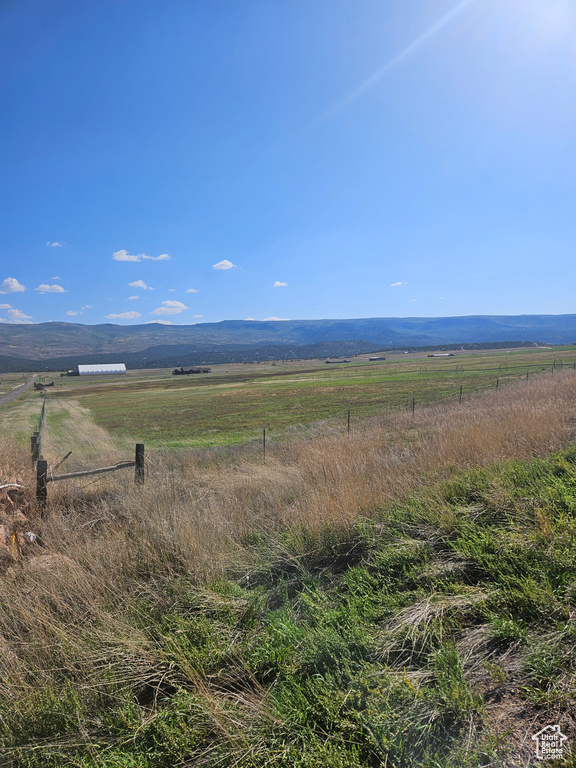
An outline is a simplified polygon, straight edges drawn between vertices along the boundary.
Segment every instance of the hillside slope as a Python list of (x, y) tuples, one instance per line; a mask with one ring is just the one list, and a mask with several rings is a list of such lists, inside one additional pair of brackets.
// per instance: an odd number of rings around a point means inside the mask
[(126, 326), (106, 324), (92, 326), (59, 322), (23, 325), (0, 324), (0, 356), (38, 361), (80, 355), (100, 355), (140, 353), (147, 349), (149, 357), (158, 358), (163, 347), (196, 348), (202, 353), (261, 346), (295, 345), (300, 346), (332, 342), (354, 342), (368, 348), (402, 346), (419, 346), (454, 343), (526, 341), (560, 344), (572, 343), (576, 338), (576, 315), (526, 315), (522, 316), (480, 316), (441, 318), (376, 318), (333, 320), (253, 321), (225, 321), (217, 323), (166, 326), (158, 323)]

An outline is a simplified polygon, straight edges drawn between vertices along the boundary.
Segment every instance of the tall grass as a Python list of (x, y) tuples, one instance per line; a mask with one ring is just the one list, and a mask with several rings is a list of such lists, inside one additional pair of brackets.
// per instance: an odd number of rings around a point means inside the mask
[(397, 413), (365, 422), (349, 435), (334, 424), (319, 425), (313, 433), (268, 446), (265, 464), (257, 444), (250, 449), (211, 451), (200, 453), (158, 454), (150, 461), (148, 481), (144, 491), (121, 492), (123, 513), (136, 525), (142, 527), (142, 538), (164, 563), (169, 551), (192, 573), (215, 575), (247, 557), (246, 543), (265, 534), (273, 538), (279, 532), (291, 529), (319, 533), (326, 529), (346, 528), (420, 487), (425, 482), (459, 470), (505, 460), (542, 456), (567, 444), (576, 435), (576, 375), (569, 373), (521, 383), (506, 391), (472, 399), (459, 407), (454, 405), (424, 409), (415, 413)]
[[(165, 569), (169, 563), (202, 581), (250, 560), (250, 542), (264, 535), (273, 538), (279, 532), (294, 529), (319, 534), (326, 529), (350, 527), (431, 480), (447, 476), (452, 472), (504, 460), (542, 456), (567, 444), (576, 435), (576, 376), (570, 371), (522, 382), (506, 390), (473, 398), (462, 405), (437, 406), (410, 413), (394, 413), (362, 422), (350, 435), (333, 423), (321, 424), (304, 435), (269, 445), (265, 463), (258, 445), (200, 451), (158, 452), (148, 457), (145, 488), (134, 487), (129, 469), (117, 474), (49, 485), (49, 508), (42, 535), (50, 552), (63, 554), (85, 569), (100, 573), (104, 584), (108, 584), (107, 574), (141, 568), (144, 562), (150, 570)], [(33, 489), (26, 455), (5, 442), (0, 445), (4, 479), (25, 478)], [(102, 463), (119, 460), (115, 447), (110, 455), (101, 455)]]
[[(386, 510), (430, 482), (447, 478), (458, 471), (505, 460), (538, 457), (567, 445), (576, 435), (576, 375), (566, 372), (521, 383), (506, 390), (473, 398), (462, 404), (428, 408), (412, 413), (396, 413), (365, 421), (348, 435), (333, 424), (321, 425), (301, 436), (269, 445), (265, 463), (257, 445), (233, 449), (154, 454), (148, 457), (146, 486), (133, 487), (129, 473), (78, 484), (57, 482), (49, 486), (49, 510), (44, 522), (36, 518), (31, 498), (29, 514), (45, 545), (3, 575), (0, 599), (0, 697), (13, 702), (14, 717), (26, 725), (25, 732), (39, 743), (54, 737), (54, 722), (38, 720), (38, 712), (51, 710), (39, 697), (58, 697), (59, 733), (80, 732), (88, 745), (101, 724), (92, 712), (113, 701), (122, 685), (151, 692), (146, 711), (154, 718), (154, 703), (163, 691), (167, 660), (150, 639), (143, 605), (158, 610), (157, 583), (185, 578), (199, 589), (226, 574), (250, 574), (263, 552), (289, 573), (296, 555), (341, 545), (364, 519), (376, 520), (386, 530)], [(3, 482), (16, 480), (33, 485), (27, 457), (5, 441), (0, 445)], [(212, 729), (224, 729), (232, 713), (205, 693), (199, 669), (188, 670)], [(254, 709), (264, 707), (264, 695), (253, 685)], [(220, 610), (214, 594), (205, 597), (215, 614)], [(249, 610), (242, 599), (237, 610)]]

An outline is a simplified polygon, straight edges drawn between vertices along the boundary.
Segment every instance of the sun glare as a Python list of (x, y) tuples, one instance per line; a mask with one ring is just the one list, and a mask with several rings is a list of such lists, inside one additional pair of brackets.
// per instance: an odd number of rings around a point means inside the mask
[(513, 4), (514, 17), (520, 29), (531, 38), (532, 42), (539, 46), (555, 45), (564, 41), (573, 40), (576, 32), (576, 3), (572, 0), (517, 0)]

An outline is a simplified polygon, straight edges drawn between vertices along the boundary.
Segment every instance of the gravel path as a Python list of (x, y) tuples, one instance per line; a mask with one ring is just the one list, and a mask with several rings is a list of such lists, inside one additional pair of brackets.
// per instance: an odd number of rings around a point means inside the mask
[(1, 396), (0, 397), (0, 405), (8, 403), (18, 398), (22, 393), (31, 388), (36, 380), (37, 375), (33, 375), (25, 384), (20, 386), (12, 391)]

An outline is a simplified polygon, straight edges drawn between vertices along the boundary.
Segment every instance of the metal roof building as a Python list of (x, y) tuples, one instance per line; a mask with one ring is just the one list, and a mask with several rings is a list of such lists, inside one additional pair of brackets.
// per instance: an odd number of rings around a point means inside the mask
[(82, 365), (78, 365), (78, 372), (80, 376), (85, 375), (108, 374), (126, 374), (126, 368), (125, 364), (111, 364), (99, 363), (101, 364)]

